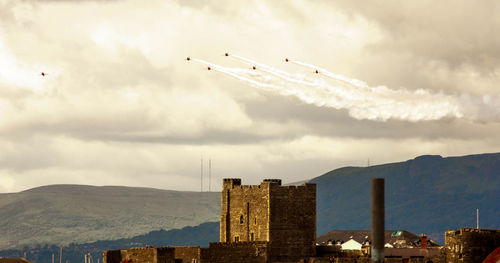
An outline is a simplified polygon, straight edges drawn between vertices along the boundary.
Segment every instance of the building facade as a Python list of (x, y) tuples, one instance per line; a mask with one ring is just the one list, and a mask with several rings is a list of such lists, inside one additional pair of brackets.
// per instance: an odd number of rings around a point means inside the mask
[[(103, 263), (228, 263), (232, 262), (247, 263), (328, 263), (371, 262), (370, 255), (362, 250), (343, 250), (336, 246), (337, 240), (346, 240), (339, 234), (369, 245), (369, 231), (332, 231), (318, 238), (319, 245), (316, 244), (316, 184), (306, 184), (299, 186), (282, 186), (280, 179), (265, 179), (260, 185), (241, 185), (241, 179), (223, 179), (223, 187), (221, 195), (220, 242), (210, 243), (208, 248), (192, 247), (146, 247), (104, 251), (103, 256)], [(391, 244), (394, 248), (385, 248), (385, 263), (401, 262), (412, 263), (479, 263), (500, 245), (500, 230), (476, 229), (464, 228), (459, 230), (450, 230), (445, 233), (445, 248), (436, 247), (434, 243), (428, 241), (426, 236), (419, 237), (405, 231), (386, 231), (385, 241)]]
[(467, 228), (462, 228), (458, 230), (450, 230), (445, 232), (445, 243), (446, 263), (473, 263), (482, 262), (491, 252), (500, 247), (500, 230)]
[(282, 186), (280, 179), (266, 179), (259, 185), (241, 185), (241, 179), (224, 179), (221, 196), (220, 243), (254, 242), (255, 241), (268, 242), (268, 249), (272, 260), (287, 262), (315, 255), (316, 225), (316, 184), (305, 184), (301, 186)]

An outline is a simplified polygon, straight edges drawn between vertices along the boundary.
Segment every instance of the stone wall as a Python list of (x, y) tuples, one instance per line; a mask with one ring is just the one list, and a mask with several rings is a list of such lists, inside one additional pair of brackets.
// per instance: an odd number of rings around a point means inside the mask
[(109, 250), (103, 252), (103, 263), (117, 263), (121, 262), (121, 251), (119, 250)]
[[(244, 263), (270, 263), (269, 258), (268, 242), (257, 241), (255, 242), (247, 242), (225, 243), (210, 243), (208, 250), (206, 251), (206, 255), (203, 255), (204, 260), (202, 262), (219, 263), (237, 262)], [(204, 261), (207, 259), (209, 261)]]
[(494, 250), (500, 246), (500, 230), (466, 228), (462, 228), (459, 230), (450, 230), (445, 232), (445, 243), (446, 263), (474, 263), (481, 262)]
[(180, 262), (185, 263), (199, 263), (200, 261), (200, 251), (201, 251), (200, 247), (194, 246), (192, 247), (173, 247), (175, 250), (175, 256), (176, 263)]
[(118, 263), (128, 261), (135, 263), (174, 263), (174, 248), (166, 247), (153, 247), (149, 248), (134, 248), (118, 250), (112, 250), (103, 252), (103, 263)]
[(281, 186), (281, 179), (266, 179), (259, 185), (241, 185), (241, 179), (224, 179), (221, 197), (222, 201), (220, 228), (220, 241), (224, 243), (260, 241), (269, 241), (269, 253), (271, 262), (295, 262), (299, 259), (315, 255), (316, 225), (316, 184), (306, 184), (302, 186)]
[(221, 197), (222, 202), (220, 223), (220, 242), (258, 241), (269, 241), (269, 184), (253, 185), (247, 185), (241, 186), (241, 179), (224, 179)]
[(315, 255), (316, 230), (316, 184), (306, 184), (302, 186), (288, 186), (282, 187), (275, 185), (271, 185), (270, 190), (270, 221), (269, 226), (271, 253), (271, 258), (272, 262), (291, 262), (296, 261), (301, 258), (309, 257)]
[[(300, 261), (297, 263), (304, 263), (302, 262), (311, 263), (372, 263), (371, 258), (369, 257), (353, 257), (349, 258), (345, 257), (342, 258), (314, 257), (313, 258), (309, 258), (305, 261)], [(430, 259), (416, 258), (405, 259), (397, 258), (385, 258), (383, 263), (442, 263), (440, 262), (434, 261)]]

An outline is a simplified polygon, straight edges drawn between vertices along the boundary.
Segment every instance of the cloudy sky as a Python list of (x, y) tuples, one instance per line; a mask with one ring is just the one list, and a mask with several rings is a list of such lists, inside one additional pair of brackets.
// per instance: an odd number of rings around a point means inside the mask
[[(282, 178), (286, 183), (308, 179), (343, 166), (362, 166), (407, 160), (423, 154), (453, 156), (500, 151), (500, 35), (499, 1), (362, 1), (278, 1), (154, 1), (38, 1), (0, 0), (0, 192), (14, 192), (42, 185), (67, 183), (78, 184), (143, 186), (167, 189), (200, 191), (200, 159), (204, 158), (205, 176), (208, 172), (208, 159), (212, 158), (212, 190), (219, 190), (222, 177), (241, 177), (246, 184), (256, 184), (264, 178)], [(283, 61), (285, 57), (311, 64), (349, 79), (358, 79), (359, 86), (343, 84), (322, 72), (315, 75), (314, 69)], [(222, 55), (226, 52), (254, 60), (268, 67), (250, 70), (251, 64)], [(201, 62), (184, 60), (188, 56), (222, 66), (209, 72)]]

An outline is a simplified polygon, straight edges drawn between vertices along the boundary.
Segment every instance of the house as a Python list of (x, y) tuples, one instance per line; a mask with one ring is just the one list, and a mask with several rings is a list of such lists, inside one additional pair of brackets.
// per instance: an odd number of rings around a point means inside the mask
[(353, 239), (351, 239), (341, 244), (342, 251), (343, 250), (361, 250), (362, 246), (362, 244)]
[[(386, 230), (384, 234), (385, 244), (386, 247), (403, 248), (430, 247), (441, 247), (436, 243), (429, 239), (424, 235), (419, 236), (410, 232), (403, 230)], [(326, 245), (329, 241), (334, 243), (338, 242), (342, 243), (346, 242), (351, 239), (356, 241), (364, 246), (369, 246), (371, 243), (371, 230), (334, 230), (320, 236), (316, 240), (316, 242), (321, 245)], [(424, 246), (421, 245), (425, 242)]]

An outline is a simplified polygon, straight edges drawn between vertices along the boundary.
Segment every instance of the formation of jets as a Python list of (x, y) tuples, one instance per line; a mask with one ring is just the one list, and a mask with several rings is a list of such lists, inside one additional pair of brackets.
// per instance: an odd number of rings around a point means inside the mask
[[(229, 55), (230, 57), (230, 54), (226, 52), (225, 54), (224, 52), (224, 56), (228, 57)], [(320, 73), (319, 70), (315, 70), (313, 73), (319, 74)], [(186, 61), (190, 61), (191, 59), (192, 58), (188, 57), (187, 56)], [(258, 68), (254, 65), (253, 67), (252, 65), (252, 69), (255, 70)], [(289, 62), (291, 61), (287, 58), (285, 58), (285, 62)], [(209, 66), (208, 65), (207, 70), (211, 70), (211, 67)], [(43, 75), (43, 72), (42, 73)]]

